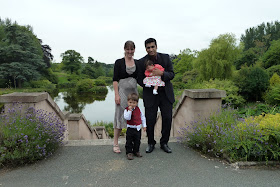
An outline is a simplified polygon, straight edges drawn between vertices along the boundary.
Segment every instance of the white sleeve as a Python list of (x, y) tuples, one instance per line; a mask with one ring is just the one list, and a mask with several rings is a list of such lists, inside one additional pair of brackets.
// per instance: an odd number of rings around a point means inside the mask
[(141, 114), (141, 119), (143, 128), (144, 127), (146, 127), (146, 119), (144, 114), (140, 108), (139, 107)]
[(125, 109), (124, 112), (124, 119), (129, 120), (131, 120), (132, 111)]

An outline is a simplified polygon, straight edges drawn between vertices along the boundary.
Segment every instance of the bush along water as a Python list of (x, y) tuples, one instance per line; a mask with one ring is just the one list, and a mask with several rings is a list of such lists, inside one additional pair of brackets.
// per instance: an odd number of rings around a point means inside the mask
[(180, 132), (182, 136), (181, 136), (180, 140), (189, 146), (200, 151), (205, 154), (226, 159), (231, 162), (240, 161), (261, 161), (280, 160), (280, 149), (279, 145), (280, 141), (280, 114), (265, 114), (254, 117), (250, 117), (245, 119), (238, 118), (237, 111), (230, 108), (226, 108), (219, 112), (210, 116), (210, 118), (202, 120), (195, 121), (185, 128), (182, 128)]
[(33, 108), (29, 108), (26, 112), (22, 112), (20, 104), (16, 104), (13, 108), (8, 109), (5, 113), (2, 112), (0, 116), (0, 165), (10, 165), (14, 166), (24, 164), (31, 163), (35, 161), (43, 159), (48, 157), (54, 153), (62, 143), (64, 137), (65, 127), (58, 117), (53, 113), (49, 113), (42, 110), (36, 110)]

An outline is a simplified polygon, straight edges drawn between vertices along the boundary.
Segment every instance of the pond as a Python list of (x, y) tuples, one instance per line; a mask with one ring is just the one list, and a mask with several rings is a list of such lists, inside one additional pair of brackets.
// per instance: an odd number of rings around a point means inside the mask
[[(108, 122), (113, 122), (114, 120), (115, 107), (114, 94), (113, 86), (107, 86), (108, 92), (107, 94), (93, 95), (95, 94), (79, 94), (75, 92), (67, 91), (57, 93), (59, 94), (53, 99), (62, 111), (69, 111), (72, 113), (82, 113), (89, 122), (90, 120), (90, 124), (93, 124), (99, 121)], [(144, 113), (144, 111), (143, 100), (140, 97), (138, 105)]]

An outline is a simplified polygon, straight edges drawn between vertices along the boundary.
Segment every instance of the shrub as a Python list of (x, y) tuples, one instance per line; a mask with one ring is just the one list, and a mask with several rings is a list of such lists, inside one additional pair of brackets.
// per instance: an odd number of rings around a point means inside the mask
[(278, 106), (272, 106), (268, 104), (264, 103), (248, 103), (248, 104), (242, 107), (243, 108), (238, 108), (238, 114), (240, 118), (247, 118), (253, 116), (257, 116), (263, 114), (273, 114), (280, 113), (280, 107)]
[[(37, 81), (32, 81), (30, 82), (30, 86), (33, 88), (43, 88), (45, 92), (46, 91), (50, 93), (52, 92), (56, 89), (56, 85), (51, 83), (49, 80), (39, 80)], [(25, 84), (25, 86), (28, 86), (28, 84)]]
[(188, 126), (186, 128), (182, 128), (180, 133), (182, 134), (182, 142), (195, 149), (199, 149), (203, 153), (209, 154), (213, 156), (216, 155), (221, 155), (223, 146), (217, 144), (225, 132), (225, 129), (231, 129), (236, 123), (237, 117), (238, 119), (236, 110), (230, 109), (232, 108), (228, 108), (222, 110), (217, 113), (212, 114), (208, 119), (202, 119), (193, 122)]
[(7, 80), (5, 79), (0, 79), (0, 88), (4, 88), (7, 87)]
[(108, 85), (112, 84), (113, 80), (112, 81), (112, 77), (99, 76), (96, 80), (101, 80), (105, 81), (106, 85)]
[(62, 82), (64, 83), (60, 83), (56, 86), (61, 89), (64, 88), (75, 88), (76, 84), (75, 82)]
[(94, 80), (90, 79), (84, 79), (80, 81), (77, 83), (77, 92), (92, 92), (91, 89), (93, 89), (95, 86)]
[(268, 72), (270, 78), (274, 73), (278, 73), (276, 74), (280, 75), (280, 65), (276, 65), (272, 66), (265, 70)]
[(271, 77), (269, 81), (270, 85), (271, 86), (280, 85), (280, 78), (278, 74), (276, 73), (274, 73), (272, 77)]
[(268, 74), (265, 70), (260, 67), (256, 66), (252, 67), (243, 67), (238, 73), (236, 77), (235, 75), (235, 84), (239, 87), (240, 91), (240, 93), (246, 100), (251, 101), (258, 101), (262, 99), (262, 94), (265, 92), (269, 85), (269, 79)]
[(109, 137), (113, 138), (114, 136), (114, 132), (113, 123), (109, 123), (109, 124), (104, 125), (107, 132), (108, 132), (109, 136)]
[(271, 40), (271, 45), (268, 49), (264, 54), (263, 57), (264, 67), (267, 68), (268, 68), (275, 65), (280, 65), (280, 40), (273, 40), (272, 42)]
[(140, 98), (143, 98), (143, 88), (142, 87), (138, 85), (137, 88), (138, 93)]
[(82, 78), (80, 76), (74, 73), (72, 74), (67, 74), (67, 81), (72, 82), (77, 82)]
[(94, 83), (95, 83), (96, 86), (106, 86), (106, 84), (105, 80), (99, 79), (95, 79)]
[(279, 85), (272, 86), (268, 89), (264, 97), (264, 99), (268, 104), (273, 105), (280, 105), (280, 85), (278, 84)]
[(21, 106), (15, 104), (14, 108), (9, 109), (7, 113), (2, 113), (0, 116), (1, 121), (0, 124), (0, 164), (15, 165), (22, 164), (31, 163), (38, 160), (46, 158), (53, 154), (58, 148), (61, 144), (64, 137), (64, 133), (65, 129), (64, 125), (57, 116), (52, 113), (48, 113), (42, 110), (35, 110), (34, 108), (30, 108), (25, 112), (21, 112)]
[(53, 85), (52, 84), (49, 80), (39, 80), (35, 81), (31, 81), (30, 83), (32, 88), (45, 88), (49, 86), (49, 85)]
[(279, 160), (280, 152), (279, 141), (280, 143), (280, 114), (273, 115), (271, 114), (261, 115), (257, 117), (243, 120), (238, 118), (235, 110), (229, 109), (225, 109), (219, 113), (211, 115), (210, 119), (201, 120), (193, 122), (190, 126), (181, 130), (182, 137), (181, 138), (182, 142), (193, 148), (201, 151), (206, 154), (209, 154), (213, 156), (226, 158), (230, 161), (258, 161)]
[(235, 107), (243, 105), (245, 102), (244, 98), (240, 95), (238, 94), (239, 90), (239, 88), (230, 80), (224, 80), (214, 79), (216, 80), (211, 79), (208, 81), (204, 81), (201, 83), (197, 83), (192, 85), (193, 89), (206, 89), (213, 88), (226, 91), (226, 97), (224, 98), (222, 98), (222, 100), (224, 104), (226, 103), (230, 104)]
[(54, 84), (57, 84), (58, 83), (58, 79), (57, 75), (53, 72), (51, 68), (49, 68), (42, 71), (44, 72), (44, 77)]
[(269, 130), (274, 129), (278, 131), (280, 131), (280, 113), (275, 113), (277, 114), (263, 114), (258, 116), (246, 118), (245, 121), (247, 124), (254, 123), (259, 125), (257, 127), (261, 129), (265, 129)]
[(105, 94), (105, 96), (108, 92), (108, 90), (106, 86), (96, 86), (92, 88), (89, 90), (89, 91), (96, 94), (99, 93)]
[(246, 154), (246, 159), (249, 160), (267, 161), (270, 160), (279, 160), (280, 153), (280, 149), (279, 145), (280, 141), (280, 114), (279, 113), (275, 114), (271, 114), (261, 115), (254, 117), (247, 118), (244, 122), (238, 124), (238, 129), (243, 132), (247, 135), (244, 139), (248, 144), (243, 143), (243, 147)]

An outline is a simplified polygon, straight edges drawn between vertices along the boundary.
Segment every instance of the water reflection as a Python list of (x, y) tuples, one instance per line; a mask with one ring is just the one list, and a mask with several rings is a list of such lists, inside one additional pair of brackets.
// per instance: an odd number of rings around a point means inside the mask
[(66, 105), (63, 108), (64, 111), (68, 111), (72, 113), (82, 113), (82, 112), (85, 108), (86, 104), (91, 104), (95, 101), (97, 100), (100, 101), (104, 101), (107, 95), (108, 91), (108, 89), (106, 93), (101, 94), (83, 93), (78, 93), (74, 90), (68, 90), (58, 94), (58, 97), (55, 98), (55, 102), (58, 102), (62, 99)]
[[(69, 90), (67, 91), (60, 92), (57, 97), (54, 98), (54, 100), (57, 104), (61, 110), (68, 111), (72, 113), (83, 113), (87, 120), (89, 120), (92, 124), (98, 121), (112, 122), (114, 119), (115, 108), (114, 93), (113, 86), (107, 86), (108, 93), (104, 94), (80, 94)], [(139, 106), (144, 112), (143, 102), (141, 98), (139, 101)]]

